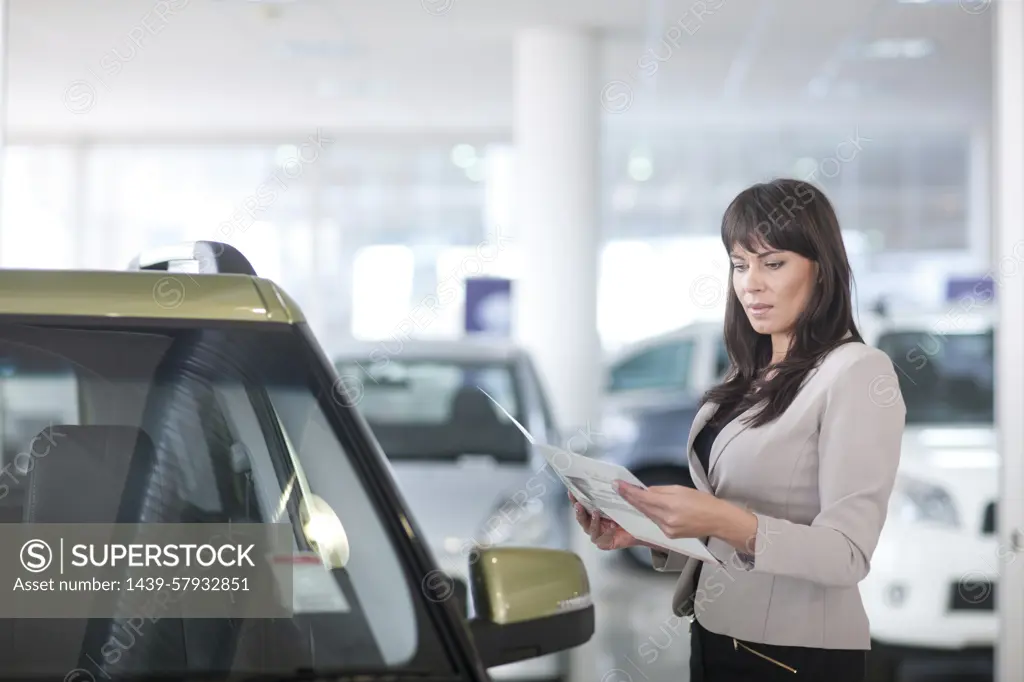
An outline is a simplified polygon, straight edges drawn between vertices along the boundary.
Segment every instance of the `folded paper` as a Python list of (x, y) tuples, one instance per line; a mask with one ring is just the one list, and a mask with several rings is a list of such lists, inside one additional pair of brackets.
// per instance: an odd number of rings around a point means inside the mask
[(507, 410), (483, 389), (479, 389), (514, 423), (532, 445), (542, 453), (548, 464), (575, 498), (592, 514), (596, 511), (615, 522), (634, 537), (668, 551), (679, 553), (718, 565), (722, 564), (699, 538), (670, 538), (650, 519), (619, 495), (614, 484), (617, 479), (644, 488), (648, 487), (625, 467), (574, 453), (568, 450), (538, 442)]

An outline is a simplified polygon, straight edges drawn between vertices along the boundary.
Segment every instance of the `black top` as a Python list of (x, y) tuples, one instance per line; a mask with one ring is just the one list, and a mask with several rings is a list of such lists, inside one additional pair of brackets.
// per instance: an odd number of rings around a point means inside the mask
[[(740, 414), (737, 410), (735, 405), (723, 405), (716, 410), (715, 414), (697, 435), (694, 441), (694, 448), (706, 476), (709, 469), (710, 456), (713, 444), (720, 432)], [(703, 562), (699, 562), (695, 578), (695, 584), (699, 584)]]
[(718, 408), (715, 414), (697, 435), (694, 441), (694, 448), (705, 473), (708, 474), (710, 455), (714, 441), (722, 430), (738, 416), (736, 406), (727, 406), (723, 405)]

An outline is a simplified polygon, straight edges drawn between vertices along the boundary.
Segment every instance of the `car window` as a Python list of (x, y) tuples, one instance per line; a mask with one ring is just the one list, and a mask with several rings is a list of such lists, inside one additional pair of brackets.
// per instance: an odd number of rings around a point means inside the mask
[(643, 350), (619, 362), (612, 367), (608, 391), (615, 392), (656, 388), (688, 388), (691, 382), (690, 373), (695, 342), (691, 339), (673, 341)]
[(71, 367), (62, 360), (36, 356), (30, 358), (22, 353), (15, 355), (8, 353), (6, 357), (0, 357), (0, 440), (2, 444), (2, 458), (0, 472), (26, 475), (32, 459), (25, 454), (25, 445), (52, 424), (79, 424), (77, 381)]
[(725, 343), (724, 338), (718, 337), (715, 342), (715, 379), (720, 380), (724, 378), (730, 367), (731, 363)]
[[(327, 415), (339, 404), (328, 388), (320, 392), (298, 330), (251, 325), (197, 329), (40, 327), (0, 322), (0, 393), (5, 460), (0, 490), (0, 516), (4, 522), (179, 523), (284, 523), (295, 537), (290, 557), (274, 557), (293, 567), (291, 594), (276, 595), (294, 609), (293, 617), (273, 620), (163, 617), (143, 622), (135, 634), (103, 619), (0, 621), (30, 636), (32, 630), (48, 645), (8, 653), (7, 669), (57, 677), (79, 668), (87, 653), (93, 679), (103, 679), (118, 671), (188, 677), (226, 671), (251, 674), (304, 669), (315, 671), (417, 670), (443, 676), (452, 672), (415, 572), (404, 562), (400, 531), (385, 522), (388, 515), (344, 440)], [(338, 514), (351, 554), (344, 567), (328, 571), (305, 539), (299, 510), (303, 496), (318, 495)], [(92, 632), (83, 646), (82, 631)]]
[(517, 420), (523, 421), (523, 395), (512, 363), (406, 358), (389, 358), (385, 361), (375, 363), (369, 359), (339, 360), (336, 364), (339, 375), (358, 382), (357, 408), (368, 422), (386, 455), (392, 460), (415, 460), (449, 461), (465, 455), (489, 455), (502, 462), (526, 462), (529, 456), (529, 444), (515, 425), (480, 389), (485, 391)]
[(897, 371), (901, 390), (907, 410), (907, 424), (994, 423), (994, 333), (990, 330), (983, 333), (940, 333), (922, 330), (883, 333), (878, 339), (877, 346), (889, 355)]

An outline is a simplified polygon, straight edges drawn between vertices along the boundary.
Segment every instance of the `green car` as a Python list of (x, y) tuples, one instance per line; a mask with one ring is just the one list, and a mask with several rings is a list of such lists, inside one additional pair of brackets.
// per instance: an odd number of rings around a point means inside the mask
[[(398, 491), (384, 454), (293, 300), (275, 283), (258, 277), (242, 253), (223, 243), (199, 241), (141, 254), (126, 271), (0, 270), (0, 529), (9, 545), (0, 560), (0, 584), (26, 584), (65, 584), (63, 534), (59, 554), (61, 575), (39, 553), (43, 531), (95, 533), (97, 528), (229, 528), (241, 533), (271, 528), (280, 542), (274, 555), (258, 553), (251, 577), (138, 576), (111, 560), (102, 577), (118, 572), (119, 595), (22, 592), (0, 602), (5, 676), (81, 680), (188, 678), (332, 679), (341, 676), (423, 680), (488, 680), (488, 668), (570, 649), (591, 639), (595, 618), (586, 571), (578, 556), (562, 550), (480, 546), (466, 556), (476, 617), (465, 616), (465, 597), (434, 561), (418, 525)], [(160, 613), (141, 612), (125, 591), (194, 592)], [(35, 538), (14, 547), (19, 532)], [(215, 609), (245, 602), (228, 614)]]

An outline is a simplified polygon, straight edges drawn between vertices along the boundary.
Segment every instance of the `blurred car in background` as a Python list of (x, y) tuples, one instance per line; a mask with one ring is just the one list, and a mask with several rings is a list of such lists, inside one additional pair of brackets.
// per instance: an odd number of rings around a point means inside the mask
[[(962, 662), (965, 672), (990, 666), (998, 631), (996, 584), (1001, 558), (995, 526), (1000, 464), (994, 425), (994, 312), (978, 308), (969, 312), (951, 311), (938, 314), (890, 314), (869, 342), (886, 352), (894, 362), (907, 411), (906, 426), (899, 471), (886, 523), (861, 590), (869, 617), (874, 644), (870, 659), (873, 680), (896, 680), (904, 661), (943, 659), (943, 668)], [(878, 386), (874, 394), (882, 402), (896, 397), (890, 387)]]
[[(697, 323), (629, 345), (612, 358), (607, 369), (601, 432), (603, 437), (601, 458), (626, 467), (647, 485), (693, 485), (685, 452), (689, 432), (703, 393), (724, 375), (729, 365), (722, 332), (722, 321)], [(653, 571), (649, 549), (631, 548), (622, 551), (635, 565)]]
[[(529, 354), (515, 345), (493, 340), (493, 339), (403, 341), (397, 353), (381, 342), (349, 342), (334, 355), (339, 380), (348, 386), (356, 406), (370, 426), (388, 460), (401, 491), (421, 525), (438, 563), (465, 595), (468, 565), (475, 559), (474, 546), (520, 546), (538, 548), (569, 549), (571, 520), (565, 488), (553, 474), (544, 469), (545, 461), (511, 421), (479, 389), (486, 391), (539, 441), (558, 446), (560, 439), (544, 388)], [(494, 678), (553, 679), (568, 676), (568, 655), (556, 654), (490, 670)], [(466, 609), (474, 607), (467, 598)]]

